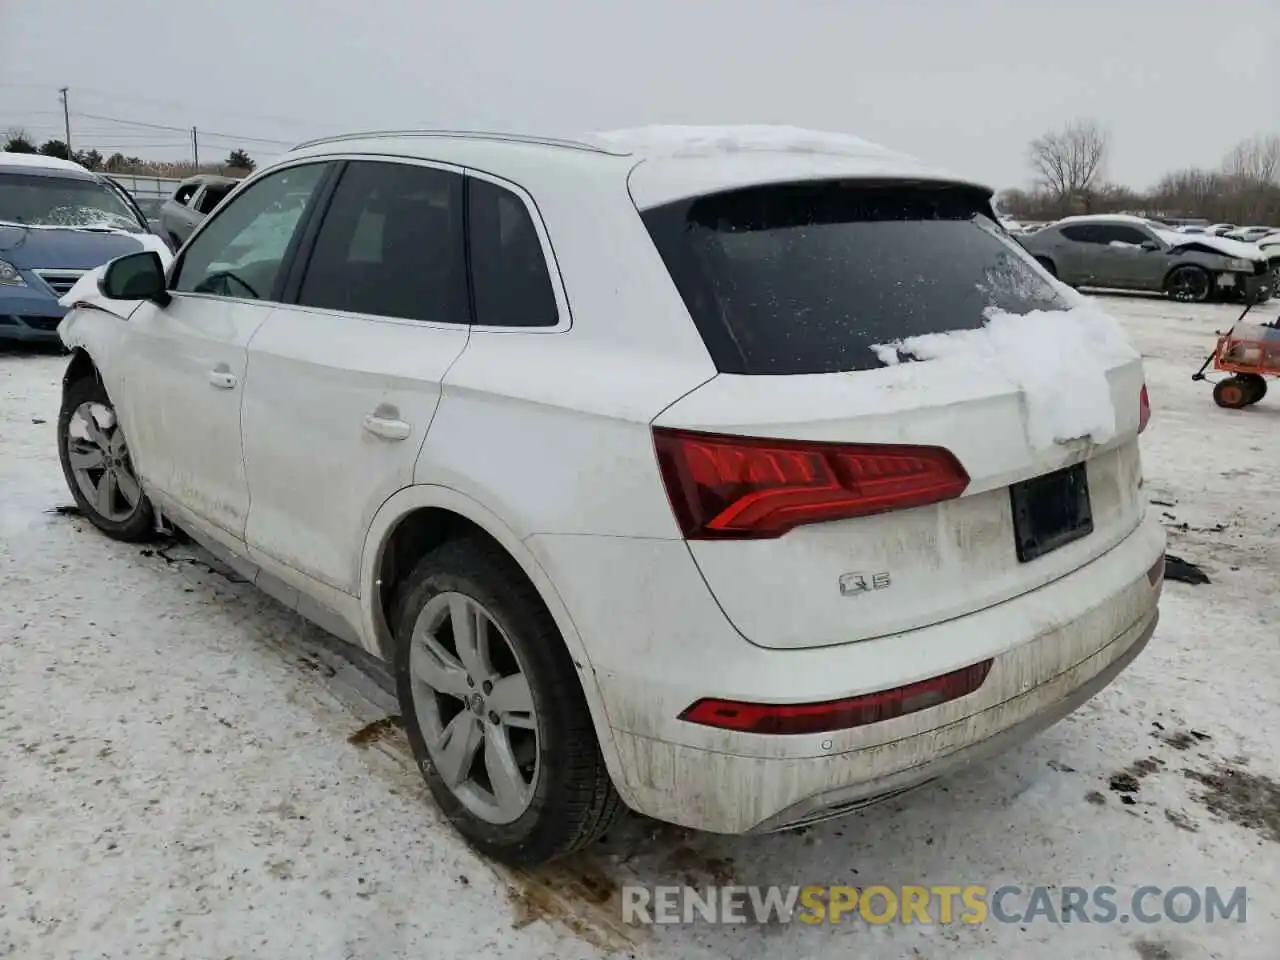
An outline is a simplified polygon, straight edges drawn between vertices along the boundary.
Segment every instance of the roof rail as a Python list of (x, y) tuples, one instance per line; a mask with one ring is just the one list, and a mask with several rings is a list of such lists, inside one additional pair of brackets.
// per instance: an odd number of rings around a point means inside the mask
[(293, 146), (290, 150), (297, 150), (318, 145), (379, 137), (424, 137), (480, 139), (560, 147), (604, 154), (615, 154), (616, 152), (595, 144), (569, 139), (497, 132), (448, 129), (403, 129), (399, 130), (381, 130), (349, 133), (313, 139)]

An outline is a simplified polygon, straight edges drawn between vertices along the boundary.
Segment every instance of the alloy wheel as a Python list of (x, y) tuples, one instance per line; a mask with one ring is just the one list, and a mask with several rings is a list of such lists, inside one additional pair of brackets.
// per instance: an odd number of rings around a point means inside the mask
[(434, 768), (453, 794), (476, 817), (493, 824), (513, 823), (529, 808), (538, 779), (540, 763), (539, 725), (528, 678), (512, 643), (490, 612), (478, 600), (458, 592), (443, 592), (431, 598), (416, 619), (411, 638), (409, 668), (416, 719)]
[(1207, 274), (1197, 268), (1182, 268), (1175, 271), (1169, 279), (1169, 293), (1172, 298), (1181, 302), (1201, 302), (1208, 298), (1210, 286)]
[(141, 487), (133, 468), (124, 434), (117, 421), (114, 411), (106, 404), (91, 401), (80, 404), (68, 420), (67, 457), (75, 480), (86, 501), (105, 519), (120, 522), (128, 520), (134, 513), (142, 496)]

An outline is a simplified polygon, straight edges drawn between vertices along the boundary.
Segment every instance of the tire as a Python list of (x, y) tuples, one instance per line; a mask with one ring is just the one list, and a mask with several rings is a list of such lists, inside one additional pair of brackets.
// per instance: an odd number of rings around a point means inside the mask
[(1035, 257), (1036, 261), (1052, 276), (1056, 278), (1058, 277), (1057, 271), (1053, 261), (1045, 257)]
[(1259, 374), (1238, 374), (1236, 378), (1243, 382), (1248, 393), (1247, 405), (1255, 404), (1264, 398), (1267, 392), (1267, 381)]
[(1209, 273), (1198, 266), (1178, 266), (1167, 275), (1165, 282), (1165, 292), (1172, 299), (1179, 302), (1206, 302), (1214, 289)]
[[(58, 452), (64, 478), (79, 510), (96, 527), (111, 538), (127, 542), (143, 542), (157, 537), (155, 512), (136, 477), (122, 430), (116, 421), (114, 408), (102, 383), (94, 376), (86, 376), (72, 382), (65, 388), (58, 423)], [(117, 509), (105, 512), (100, 500), (91, 500), (86, 486), (97, 473), (100, 483), (105, 483), (108, 471), (114, 475), (114, 496), (108, 494)], [(76, 426), (77, 437), (70, 435), (78, 412), (81, 425), (92, 407), (96, 433), (110, 443), (119, 443), (108, 450), (81, 436), (85, 428)], [(113, 465), (102, 470), (94, 469), (79, 473), (72, 458), (82, 454), (92, 457), (94, 450), (102, 454), (103, 461)], [(131, 487), (136, 492), (131, 499), (128, 492)], [(103, 409), (109, 412), (109, 417), (102, 414)]]
[[(622, 805), (602, 758), (598, 739), (572, 659), (557, 628), (534, 588), (500, 547), (478, 538), (450, 540), (427, 554), (400, 585), (393, 609), (393, 668), (405, 728), (415, 759), (439, 808), (471, 845), (489, 857), (516, 866), (533, 866), (570, 854), (599, 838), (621, 813)], [(453, 633), (454, 611), (469, 603), (490, 619), (483, 632), (488, 636), (488, 655), (480, 654), (493, 681), (505, 688), (472, 675)], [(533, 710), (528, 716), (516, 710), (507, 716), (529, 723), (531, 730), (501, 722), (485, 698), (498, 689), (510, 690), (513, 676), (523, 674)], [(515, 762), (520, 799), (504, 809), (488, 772), (502, 755)], [(471, 741), (457, 731), (480, 729), (469, 761), (451, 764), (445, 748)], [(414, 628), (434, 626), (435, 651), (428, 651), (421, 631), (415, 648)], [(447, 678), (455, 693), (437, 693), (424, 678)], [(463, 770), (451, 776), (452, 786), (439, 767)], [(446, 610), (449, 627), (434, 624)], [(490, 748), (491, 743), (505, 744), (506, 750)], [(483, 702), (468, 704), (479, 693)]]
[(1229, 409), (1239, 409), (1247, 406), (1251, 401), (1252, 391), (1249, 384), (1240, 377), (1233, 376), (1223, 380), (1215, 385), (1213, 393), (1214, 401), (1218, 406)]

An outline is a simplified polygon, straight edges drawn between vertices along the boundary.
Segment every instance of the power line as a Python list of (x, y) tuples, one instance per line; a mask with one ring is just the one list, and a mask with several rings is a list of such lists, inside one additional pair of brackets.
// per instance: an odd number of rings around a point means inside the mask
[[(173, 126), (79, 112), (75, 116), (96, 120), (143, 128), (183, 133), (189, 133), (190, 128)], [(201, 135), (238, 142), (248, 142), (279, 146), (290, 146), (292, 141), (241, 135), (220, 133), (213, 131), (201, 131)]]

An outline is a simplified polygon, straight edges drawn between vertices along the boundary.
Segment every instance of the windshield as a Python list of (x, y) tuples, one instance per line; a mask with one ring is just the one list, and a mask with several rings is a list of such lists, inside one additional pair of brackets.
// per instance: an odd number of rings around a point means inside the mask
[(145, 229), (124, 202), (111, 189), (95, 180), (10, 173), (0, 173), (0, 221), (20, 225), (139, 232)]
[(1021, 247), (992, 220), (989, 202), (983, 192), (957, 185), (870, 184), (854, 180), (748, 188), (664, 206), (642, 214), (652, 238), (721, 372), (752, 374), (814, 374), (873, 369), (882, 365), (872, 345), (933, 333), (982, 327), (992, 311), (1024, 314), (1034, 310), (1066, 310), (1068, 305)]

